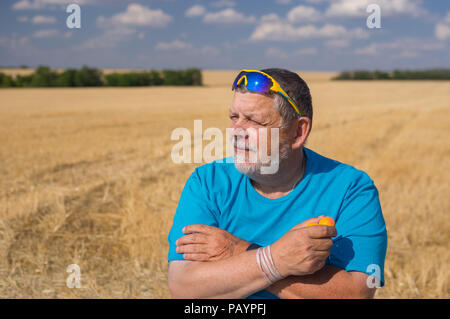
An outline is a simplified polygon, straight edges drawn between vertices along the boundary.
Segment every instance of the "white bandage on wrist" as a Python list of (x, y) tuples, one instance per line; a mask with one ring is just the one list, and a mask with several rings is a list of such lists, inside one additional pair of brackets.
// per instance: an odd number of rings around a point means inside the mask
[(275, 265), (271, 254), (270, 245), (269, 246), (258, 248), (256, 254), (257, 263), (262, 274), (269, 284), (272, 284), (284, 278), (279, 272)]

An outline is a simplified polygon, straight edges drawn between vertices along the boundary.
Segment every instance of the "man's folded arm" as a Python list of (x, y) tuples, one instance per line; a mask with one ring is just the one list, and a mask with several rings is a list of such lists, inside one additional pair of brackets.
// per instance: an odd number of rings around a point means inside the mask
[(290, 276), (265, 289), (281, 298), (373, 298), (376, 288), (369, 287), (367, 283), (369, 276), (366, 269), (371, 265), (378, 265), (382, 271), (378, 278), (383, 284), (383, 272), (387, 241), (386, 229), (379, 201), (378, 192), (373, 182), (364, 172), (348, 190), (347, 196), (344, 200), (336, 226), (338, 230), (339, 237), (335, 239), (334, 244), (330, 252), (330, 263), (312, 275), (300, 276)]
[(176, 251), (176, 241), (184, 235), (183, 228), (188, 225), (201, 224), (218, 227), (217, 213), (218, 210), (210, 196), (199, 174), (199, 169), (196, 169), (188, 179), (182, 192), (169, 236), (169, 272), (168, 276), (169, 290), (174, 298), (244, 298), (268, 286), (267, 282), (259, 269), (256, 259), (256, 251), (250, 251), (222, 260), (208, 262), (190, 261), (185, 260), (184, 255)]
[(375, 288), (369, 288), (366, 283), (368, 275), (364, 273), (349, 271), (333, 266), (327, 265), (315, 273), (310, 275), (298, 276), (290, 276), (271, 285), (265, 289), (282, 299), (314, 299), (316, 298), (325, 299), (346, 298), (344, 299), (367, 298), (373, 298), (375, 292)]
[(169, 266), (168, 278), (169, 288), (173, 298), (194, 299), (201, 298), (224, 298), (235, 299), (244, 298), (254, 293), (267, 287), (268, 283), (260, 271), (256, 261), (256, 251), (252, 250), (236, 255), (229, 258), (210, 262), (182, 261), (170, 261)]
[[(279, 281), (267, 287), (266, 290), (282, 299), (301, 299), (324, 298), (373, 298), (376, 289), (368, 287), (367, 282), (368, 274), (356, 271), (348, 271), (332, 265), (327, 265), (315, 273), (310, 275), (296, 276), (290, 276)], [(256, 249), (261, 246), (255, 244), (251, 244), (249, 249)]]

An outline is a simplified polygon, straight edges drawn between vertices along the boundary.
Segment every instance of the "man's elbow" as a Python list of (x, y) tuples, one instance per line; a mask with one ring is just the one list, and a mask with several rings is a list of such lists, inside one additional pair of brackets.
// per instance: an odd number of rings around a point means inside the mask
[(376, 289), (377, 288), (369, 288), (365, 290), (362, 294), (362, 298), (365, 299), (373, 299), (375, 295)]
[(177, 299), (188, 299), (192, 297), (187, 296), (186, 293), (187, 289), (183, 289), (183, 287), (172, 278), (169, 275), (168, 286), (169, 290), (172, 298)]
[(194, 277), (193, 271), (190, 267), (189, 263), (185, 261), (181, 262), (172, 262), (169, 264), (168, 279), (168, 285), (169, 291), (173, 299), (191, 299), (198, 298), (200, 297), (195, 295), (195, 289), (191, 288), (189, 283), (186, 279)]
[(168, 280), (168, 287), (172, 298), (177, 299), (192, 299), (197, 297), (192, 294), (193, 290), (189, 288), (187, 284), (183, 283), (183, 280), (177, 276), (169, 273)]
[(376, 288), (368, 288), (367, 286), (365, 287), (359, 287), (359, 289), (355, 289), (353, 292), (353, 294), (352, 298), (355, 299), (373, 299), (375, 294)]
[(350, 290), (350, 294), (349, 298), (356, 299), (373, 299), (376, 291), (376, 287), (372, 288), (368, 286), (367, 281), (368, 275), (364, 273), (358, 272), (349, 272), (350, 275), (351, 273), (352, 279), (352, 284), (349, 286), (353, 288), (351, 289)]

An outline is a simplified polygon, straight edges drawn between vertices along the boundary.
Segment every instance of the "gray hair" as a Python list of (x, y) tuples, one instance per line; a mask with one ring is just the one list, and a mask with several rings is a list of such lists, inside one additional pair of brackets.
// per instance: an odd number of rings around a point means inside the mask
[[(299, 108), (301, 115), (307, 117), (311, 120), (311, 127), (312, 125), (312, 119), (313, 115), (312, 102), (310, 91), (305, 81), (297, 74), (288, 70), (275, 68), (261, 70), (261, 71), (272, 76), (295, 102)], [(274, 109), (281, 115), (281, 124), (280, 128), (283, 129), (289, 127), (298, 117), (297, 113), (289, 102), (282, 96), (274, 92), (268, 92), (265, 96), (271, 96), (275, 95), (274, 104)], [(241, 93), (245, 93), (249, 91), (243, 86), (239, 86), (234, 90)]]
[[(281, 124), (279, 128), (284, 129), (290, 126), (294, 120), (298, 118), (297, 114), (289, 102), (285, 98), (278, 94), (274, 92), (269, 92), (265, 94), (265, 96), (274, 97), (274, 109), (280, 114), (281, 118)], [(235, 91), (241, 93), (245, 93), (250, 92), (244, 86), (240, 86), (235, 89)]]

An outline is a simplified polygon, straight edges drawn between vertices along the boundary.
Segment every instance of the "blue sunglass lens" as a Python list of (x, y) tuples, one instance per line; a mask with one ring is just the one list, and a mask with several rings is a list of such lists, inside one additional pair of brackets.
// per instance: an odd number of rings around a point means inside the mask
[(267, 77), (264, 74), (254, 72), (247, 74), (248, 85), (246, 86), (247, 90), (260, 93), (265, 93), (269, 90), (272, 85), (272, 81)]
[[(272, 82), (269, 78), (262, 74), (261, 73), (253, 72), (247, 73), (249, 72), (241, 72), (236, 78), (233, 84), (233, 90), (237, 87), (237, 82), (244, 76), (248, 77), (247, 78), (247, 87), (246, 85), (247, 90), (254, 92), (262, 93), (266, 93), (270, 88), (272, 86)], [(239, 84), (241, 85), (245, 84), (245, 80), (244, 80)]]
[(236, 77), (232, 86), (232, 90), (233, 90), (237, 87), (237, 83), (245, 72), (240, 72), (237, 77)]

